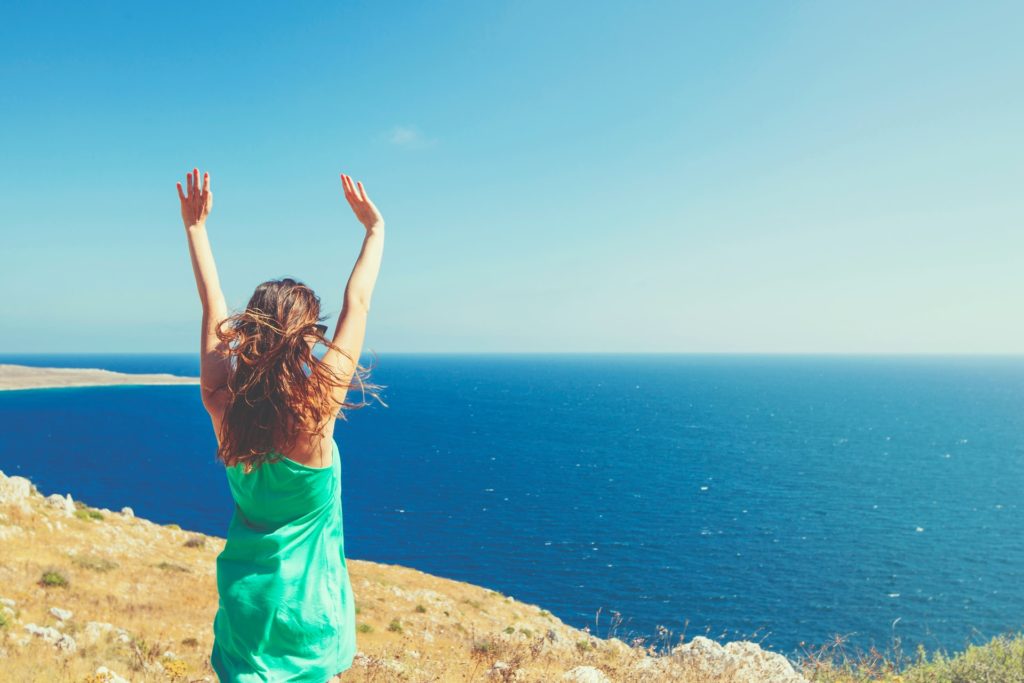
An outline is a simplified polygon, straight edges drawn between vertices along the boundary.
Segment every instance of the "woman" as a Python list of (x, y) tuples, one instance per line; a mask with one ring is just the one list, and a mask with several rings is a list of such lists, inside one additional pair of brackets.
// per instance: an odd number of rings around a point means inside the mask
[[(218, 608), (213, 622), (214, 642), (209, 661), (222, 683), (288, 682), (337, 683), (339, 674), (351, 666), (356, 649), (353, 595), (344, 553), (340, 453), (332, 432), (340, 410), (366, 406), (365, 393), (382, 388), (364, 381), (370, 370), (359, 366), (370, 301), (382, 257), (385, 223), (361, 184), (341, 173), (345, 196), (366, 232), (362, 247), (346, 287), (343, 306), (331, 342), (324, 337), (319, 298), (307, 286), (288, 277), (259, 284), (243, 313), (228, 315), (206, 231), (206, 220), (212, 207), (209, 173), (204, 174), (201, 188), (198, 168), (187, 176), (187, 193), (176, 184), (202, 307), (200, 397), (212, 420), (235, 507), (223, 551), (217, 557)], [(354, 404), (345, 402), (348, 389), (359, 386), (365, 400)], [(329, 348), (321, 360), (312, 354), (317, 341)]]

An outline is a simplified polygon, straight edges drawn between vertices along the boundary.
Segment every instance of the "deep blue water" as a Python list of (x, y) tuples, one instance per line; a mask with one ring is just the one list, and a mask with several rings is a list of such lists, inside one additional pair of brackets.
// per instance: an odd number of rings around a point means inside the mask
[[(399, 564), (492, 588), (548, 609), (568, 623), (606, 635), (611, 611), (621, 612), (620, 637), (652, 636), (659, 624), (679, 634), (762, 640), (764, 646), (792, 654), (801, 641), (820, 644), (839, 632), (861, 646), (889, 644), (894, 633), (906, 649), (917, 643), (954, 650), (1024, 624), (1024, 357), (830, 357), (658, 355), (381, 355), (373, 375), (387, 403), (352, 412), (335, 430), (342, 456), (346, 551), (349, 557)], [(141, 516), (223, 536), (233, 507), (223, 473), (214, 457), (216, 442), (195, 385), (0, 391), (0, 469), (31, 478), (44, 493), (66, 493), (99, 507), (131, 506)], [(198, 375), (197, 355), (0, 356), (0, 362)]]

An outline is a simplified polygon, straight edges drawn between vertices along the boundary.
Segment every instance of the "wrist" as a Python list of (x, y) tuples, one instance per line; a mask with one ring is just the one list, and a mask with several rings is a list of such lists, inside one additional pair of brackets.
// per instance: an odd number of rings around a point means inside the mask
[(383, 221), (379, 221), (369, 226), (364, 226), (368, 235), (377, 233), (384, 234), (385, 225)]
[(205, 229), (205, 221), (198, 222), (190, 224), (186, 224), (186, 231), (191, 232), (196, 230), (200, 230)]

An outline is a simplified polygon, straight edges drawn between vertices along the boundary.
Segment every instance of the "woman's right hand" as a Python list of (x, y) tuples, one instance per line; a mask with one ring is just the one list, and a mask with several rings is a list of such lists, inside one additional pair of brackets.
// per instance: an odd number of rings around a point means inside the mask
[(374, 203), (369, 199), (361, 182), (353, 183), (351, 176), (340, 174), (346, 198), (357, 218), (367, 231), (377, 227), (383, 227), (384, 220)]

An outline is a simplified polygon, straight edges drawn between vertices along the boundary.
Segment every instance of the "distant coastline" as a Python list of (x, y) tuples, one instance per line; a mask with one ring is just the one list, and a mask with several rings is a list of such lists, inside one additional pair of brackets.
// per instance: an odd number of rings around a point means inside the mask
[(125, 373), (93, 368), (73, 368), (41, 367), (11, 364), (0, 364), (0, 391), (32, 389), (124, 385), (198, 385), (201, 378), (178, 376), (166, 373)]

